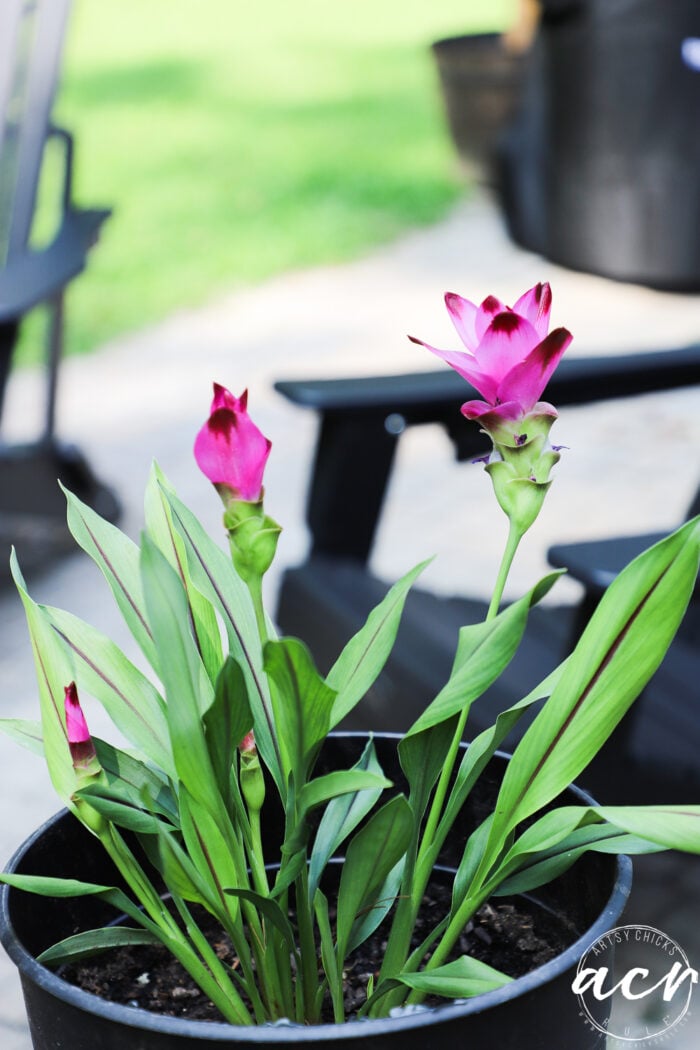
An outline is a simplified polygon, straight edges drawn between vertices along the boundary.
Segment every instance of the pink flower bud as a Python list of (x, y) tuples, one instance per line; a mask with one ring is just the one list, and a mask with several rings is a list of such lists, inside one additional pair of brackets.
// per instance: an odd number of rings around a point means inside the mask
[(69, 746), (74, 768), (84, 768), (91, 764), (96, 758), (96, 752), (79, 700), (75, 683), (71, 682), (65, 689), (65, 702), (66, 728)]
[(246, 734), (238, 746), (241, 754), (257, 754), (254, 732), (252, 730)]
[(271, 444), (253, 422), (247, 412), (247, 390), (238, 399), (220, 384), (214, 384), (214, 394), (209, 418), (197, 435), (194, 447), (194, 455), (200, 469), (215, 486), (227, 505), (232, 499), (254, 502), (261, 500), (263, 475)]
[[(412, 337), (412, 341), (424, 346), (445, 361), (477, 389), (486, 402), (470, 401), (463, 407), (462, 412), (470, 419), (477, 419), (485, 429), (506, 427), (513, 430), (513, 444), (519, 435), (519, 423), (538, 406), (540, 397), (573, 336), (561, 327), (548, 334), (552, 297), (549, 284), (537, 284), (517, 300), (512, 309), (491, 295), (479, 306), (453, 293), (447, 293), (445, 299), (448, 313), (467, 351), (443, 351)], [(542, 405), (551, 414), (557, 415), (551, 405)]]

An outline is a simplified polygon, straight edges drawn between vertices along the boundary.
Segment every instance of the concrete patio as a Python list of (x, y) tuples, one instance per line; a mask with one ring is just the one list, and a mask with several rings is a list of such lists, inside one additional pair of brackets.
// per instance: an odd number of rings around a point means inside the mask
[[(177, 315), (152, 328), (114, 341), (88, 357), (64, 362), (59, 395), (59, 434), (84, 449), (98, 475), (115, 486), (124, 505), (123, 529), (136, 539), (141, 525), (143, 488), (154, 457), (187, 502), (215, 532), (220, 518), (218, 499), (193, 464), (192, 441), (208, 410), (212, 379), (238, 392), (249, 387), (251, 414), (274, 443), (266, 477), (267, 508), (284, 526), (275, 575), (269, 582), (271, 605), (280, 568), (301, 561), (305, 552), (304, 497), (315, 433), (315, 419), (285, 403), (271, 388), (276, 378), (342, 376), (434, 369), (436, 361), (405, 338), (409, 331), (437, 345), (457, 345), (441, 300), (445, 289), (479, 300), (491, 292), (510, 303), (538, 280), (550, 280), (554, 294), (553, 322), (574, 332), (571, 355), (682, 346), (700, 339), (700, 297), (654, 291), (564, 270), (511, 245), (489, 198), (476, 194), (437, 227), (416, 232), (358, 262), (290, 274)], [(662, 530), (679, 522), (697, 484), (697, 451), (700, 446), (700, 400), (697, 388), (569, 411), (556, 423), (556, 440), (567, 447), (544, 511), (517, 561), (509, 594), (523, 591), (544, 568), (549, 543), (630, 531)], [(429, 554), (439, 554), (423, 581), (441, 593), (488, 594), (505, 532), (487, 480), (478, 468), (452, 464), (445, 435), (428, 430), (406, 435), (372, 564), (377, 573), (392, 579)], [(636, 862), (638, 874), (627, 920), (656, 926), (681, 943), (695, 969), (700, 969), (700, 860), (661, 855)], [(58, 808), (41, 763), (0, 736), (0, 861), (4, 861), (31, 830)], [(68, 609), (94, 624), (133, 652), (101, 578), (88, 559), (76, 553), (30, 582), (36, 600)], [(37, 717), (33, 664), (19, 598), (9, 589), (0, 592), (0, 717)], [(3, 438), (19, 439), (33, 434), (43, 376), (30, 371), (15, 374), (9, 387)], [(0, 960), (0, 1046), (5, 1050), (30, 1050), (17, 974), (3, 954)], [(693, 1016), (671, 1039), (676, 1050), (700, 1046), (700, 1017)], [(93, 731), (104, 731), (99, 712), (87, 712)], [(575, 594), (575, 584), (566, 581), (557, 594)]]

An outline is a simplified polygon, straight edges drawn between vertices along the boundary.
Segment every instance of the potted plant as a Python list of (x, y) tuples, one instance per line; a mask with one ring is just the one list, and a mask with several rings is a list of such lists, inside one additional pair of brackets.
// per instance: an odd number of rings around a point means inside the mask
[[(271, 445), (248, 415), (247, 399), (216, 385), (210, 414), (195, 441), (195, 458), (222, 498), (231, 558), (211, 539), (154, 466), (146, 495), (146, 526), (138, 546), (68, 493), (68, 522), (77, 541), (101, 568), (129, 627), (161, 686), (157, 686), (103, 635), (68, 613), (38, 605), (30, 598), (15, 557), (11, 566), (26, 611), (38, 672), (42, 725), (12, 722), (4, 728), (46, 758), (54, 786), (68, 809), (23, 846), (2, 878), (2, 939), (21, 970), (35, 1048), (137, 1045), (152, 1048), (299, 1042), (426, 1046), (431, 1038), (452, 1045), (547, 1046), (540, 1019), (555, 1016), (572, 1048), (594, 1046), (599, 1037), (577, 1023), (570, 973), (585, 948), (614, 924), (629, 890), (629, 865), (615, 855), (670, 848), (700, 850), (700, 806), (604, 807), (569, 786), (610, 734), (664, 656), (694, 587), (700, 555), (699, 522), (691, 522), (633, 562), (612, 585), (573, 654), (538, 687), (465, 747), (469, 707), (507, 665), (522, 637), (529, 610), (556, 581), (552, 573), (519, 600), (502, 608), (503, 588), (518, 545), (540, 511), (560, 452), (548, 440), (557, 410), (538, 399), (572, 337), (563, 327), (549, 332), (551, 291), (537, 284), (510, 308), (491, 295), (479, 306), (450, 293), (445, 301), (465, 351), (432, 350), (469, 380), (485, 399), (466, 402), (461, 411), (491, 435), (494, 448), (485, 466), (509, 523), (508, 541), (486, 621), (462, 629), (450, 680), (402, 738), (338, 737), (331, 732), (371, 687), (390, 652), (407, 592), (426, 563), (421, 563), (394, 586), (323, 679), (302, 641), (278, 637), (262, 602), (262, 580), (274, 557), (280, 529), (263, 507), (263, 473)], [(163, 945), (213, 1009), (211, 1021), (176, 1018), (105, 1000), (71, 984), (77, 964), (95, 955), (98, 971), (115, 951), (157, 950)], [(496, 900), (505, 895), (536, 896), (531, 912), (570, 913), (555, 958), (521, 976), (464, 945)], [(101, 703), (129, 744), (123, 748), (92, 737), (81, 704), (88, 693)], [(496, 756), (497, 746), (524, 711), (547, 698), (510, 760)], [(367, 953), (353, 985), (350, 972), (358, 951)], [(150, 963), (142, 965), (141, 984), (151, 981)]]

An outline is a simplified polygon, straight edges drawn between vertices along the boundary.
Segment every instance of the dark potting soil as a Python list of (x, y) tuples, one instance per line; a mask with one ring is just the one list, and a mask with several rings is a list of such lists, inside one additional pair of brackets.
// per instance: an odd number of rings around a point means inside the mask
[[(158, 945), (126, 947), (112, 950), (94, 959), (61, 968), (60, 975), (67, 981), (106, 1000), (163, 1014), (195, 1020), (222, 1021), (220, 1013), (166, 949)], [(498, 899), (483, 906), (465, 928), (452, 957), (469, 954), (514, 977), (522, 976), (556, 956), (575, 940), (579, 933), (568, 921), (525, 897)], [(387, 926), (383, 924), (349, 959), (345, 971), (345, 1003), (347, 1016), (351, 1018), (365, 1001), (369, 976), (378, 974), (386, 945)], [(415, 930), (414, 946), (420, 943), (449, 909), (450, 888), (437, 884), (428, 889)], [(239, 963), (227, 937), (203, 911), (197, 918), (220, 960), (235, 969)], [(437, 998), (426, 1001), (431, 1005), (444, 1004), (446, 1000)], [(323, 1021), (333, 1022), (330, 1004)]]

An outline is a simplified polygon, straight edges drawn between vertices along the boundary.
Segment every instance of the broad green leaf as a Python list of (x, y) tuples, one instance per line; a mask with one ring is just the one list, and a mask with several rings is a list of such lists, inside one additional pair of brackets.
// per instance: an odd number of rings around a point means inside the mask
[(555, 572), (544, 578), (522, 598), (505, 609), (491, 620), (464, 627), (460, 630), (458, 645), (449, 681), (408, 731), (409, 737), (455, 716), (467, 708), (496, 680), (515, 654), (524, 632), (530, 608), (546, 594), (560, 574)]
[(172, 826), (164, 824), (160, 817), (134, 804), (128, 793), (120, 793), (117, 785), (110, 786), (96, 783), (81, 789), (76, 793), (76, 797), (86, 800), (94, 810), (116, 825), (139, 834), (156, 834), (166, 826), (169, 830), (175, 830)]
[(392, 786), (392, 782), (380, 774), (352, 769), (345, 771), (335, 771), (307, 782), (302, 788), (298, 798), (298, 805), (300, 810), (305, 813), (318, 806), (332, 799), (346, 795), (355, 795), (360, 791), (370, 789), (380, 792), (384, 789)]
[(173, 524), (184, 541), (190, 575), (194, 584), (212, 603), (222, 617), (229, 641), (230, 654), (238, 660), (246, 676), (249, 699), (254, 718), (254, 727), (257, 747), (265, 763), (270, 770), (283, 798), (286, 793), (286, 782), (283, 776), (268, 684), (263, 669), (262, 650), (252, 601), (246, 586), (236, 572), (230, 558), (209, 536), (192, 512), (171, 492), (164, 493), (171, 508)]
[(41, 757), (45, 757), (41, 724), (35, 721), (18, 719), (0, 719), (0, 731), (33, 753)]
[(186, 600), (181, 581), (164, 556), (148, 537), (144, 534), (142, 554), (143, 585), (149, 622), (160, 658), (158, 671), (164, 686), (167, 700), (167, 718), (174, 763), (179, 778), (191, 794), (215, 813), (220, 799), (205, 739), (201, 716), (210, 707), (213, 700), (213, 690), (205, 673), (197, 650), (187, 625)]
[(246, 679), (240, 666), (234, 658), (229, 656), (223, 665), (215, 683), (215, 699), (204, 718), (205, 737), (214, 772), (222, 798), (228, 802), (231, 788), (231, 774), (236, 748), (253, 726), (253, 718), (248, 697)]
[(456, 912), (462, 902), (475, 888), (473, 884), (480, 865), (493, 817), (489, 815), (474, 831), (468, 839), (454, 879), (452, 891), (452, 915)]
[[(309, 901), (313, 899), (323, 871), (329, 859), (375, 805), (381, 794), (381, 788), (366, 788), (350, 794), (346, 794), (333, 799), (327, 806), (317, 830), (309, 865)], [(381, 777), (383, 772), (377, 758), (373, 741), (370, 739), (352, 770), (370, 772)]]
[(629, 833), (646, 839), (662, 847), (681, 850), (691, 853), (700, 853), (700, 805), (654, 805), (638, 807), (595, 807), (595, 811), (599, 816)]
[(146, 854), (156, 870), (162, 875), (168, 891), (184, 900), (201, 904), (215, 911), (218, 903), (217, 896), (211, 892), (205, 881), (175, 836), (162, 830), (156, 837), (148, 836), (140, 840)]
[(139, 907), (121, 890), (116, 887), (84, 882), (76, 879), (4, 873), (0, 873), (0, 881), (14, 888), (41, 896), (60, 899), (87, 896), (94, 896), (112, 905), (119, 913), (123, 913), (150, 929), (154, 927)]
[[(528, 892), (550, 882), (570, 868), (583, 854), (589, 851), (616, 854), (647, 854), (661, 851), (664, 847), (655, 845), (640, 837), (628, 834), (608, 824), (600, 823), (580, 827), (558, 843), (541, 852), (524, 853), (506, 866), (514, 872), (493, 888), (491, 896), (502, 896)], [(494, 881), (500, 877), (500, 870), (494, 877)]]
[(246, 881), (245, 867), (242, 863), (242, 851), (233, 840), (233, 831), (222, 818), (216, 819), (210, 811), (186, 791), (182, 791), (180, 801), (180, 807), (182, 832), (186, 848), (195, 868), (207, 886), (212, 897), (226, 907), (227, 902), (222, 888), (244, 886)]
[(68, 654), (53, 631), (44, 610), (30, 598), (13, 548), (10, 562), (12, 575), (24, 607), (33, 651), (38, 683), (44, 751), (48, 770), (54, 788), (64, 803), (69, 804), (77, 782), (69, 749), (65, 724), (65, 689), (74, 679), (74, 671)]
[(62, 610), (50, 607), (46, 611), (55, 632), (72, 654), (78, 688), (97, 698), (115, 725), (131, 743), (169, 775), (173, 775), (174, 769), (163, 700), (155, 687), (109, 638), (75, 616)]
[(405, 857), (402, 857), (390, 872), (377, 892), (375, 904), (364, 913), (358, 916), (351, 931), (346, 953), (349, 954), (362, 944), (374, 933), (391, 909), (400, 890), (405, 864)]
[(139, 548), (115, 526), (105, 520), (68, 490), (64, 489), (68, 504), (67, 519), (70, 530), (76, 541), (93, 560), (105, 576), (119, 608), (133, 636), (150, 664), (157, 670), (157, 657), (146, 615), (139, 565)]
[(376, 680), (392, 650), (406, 598), (411, 587), (419, 575), (432, 559), (428, 559), (417, 566), (394, 584), (385, 597), (371, 612), (365, 624), (355, 636), (348, 642), (326, 678), (327, 685), (337, 693), (331, 716), (331, 728), (343, 719), (367, 693)]
[(441, 966), (415, 973), (402, 973), (396, 976), (398, 980), (412, 988), (425, 993), (438, 995), (448, 998), (470, 998), (500, 988), (512, 981), (511, 977), (470, 956), (461, 956), (459, 959)]
[(417, 822), (421, 821), (426, 809), (433, 788), (444, 766), (455, 733), (457, 716), (451, 718), (414, 735), (402, 738), (398, 746), (398, 750), (401, 767), (407, 779), (410, 788), (409, 801), (413, 809)]
[(145, 503), (146, 528), (151, 537), (181, 578), (187, 597), (190, 628), (211, 682), (215, 683), (223, 661), (223, 657), (219, 627), (213, 607), (194, 585), (189, 575), (184, 541), (174, 528), (171, 509), (164, 492), (174, 493), (174, 489), (154, 461), (146, 490)]
[(305, 645), (297, 639), (288, 638), (267, 643), (264, 650), (264, 664), (270, 683), (273, 708), (285, 775), (292, 773), (297, 788), (304, 784), (314, 749), (326, 736), (330, 727), (330, 716), (336, 694), (328, 687), (315, 668), (311, 655)]
[(493, 852), (508, 830), (552, 800), (576, 777), (598, 751), (661, 662), (681, 620), (696, 581), (700, 556), (700, 522), (696, 519), (636, 558), (610, 585), (576, 647), (546, 704), (521, 740), (509, 764), (497, 802), (497, 818), (492, 828)]
[(405, 797), (398, 795), (377, 811), (355, 835), (349, 844), (339, 886), (337, 910), (337, 951), (339, 959), (344, 959), (356, 919), (368, 908), (373, 908), (377, 903), (378, 895), (389, 873), (399, 862), (404, 855), (411, 838), (414, 824), (412, 811)]
[(151, 811), (166, 817), (169, 822), (177, 822), (178, 818), (177, 806), (167, 777), (139, 759), (119, 749), (99, 738), (93, 737), (98, 759), (109, 785), (119, 784), (120, 790), (127, 792), (135, 805), (141, 800), (148, 805)]
[(237, 887), (226, 887), (224, 893), (252, 903), (262, 916), (280, 932), (290, 951), (295, 952), (295, 941), (293, 929), (289, 920), (275, 900), (248, 889)]
[(47, 966), (55, 966), (88, 958), (115, 947), (152, 945), (162, 943), (159, 937), (147, 930), (120, 926), (112, 926), (104, 928), (86, 931), (64, 939), (37, 956), (37, 962)]

